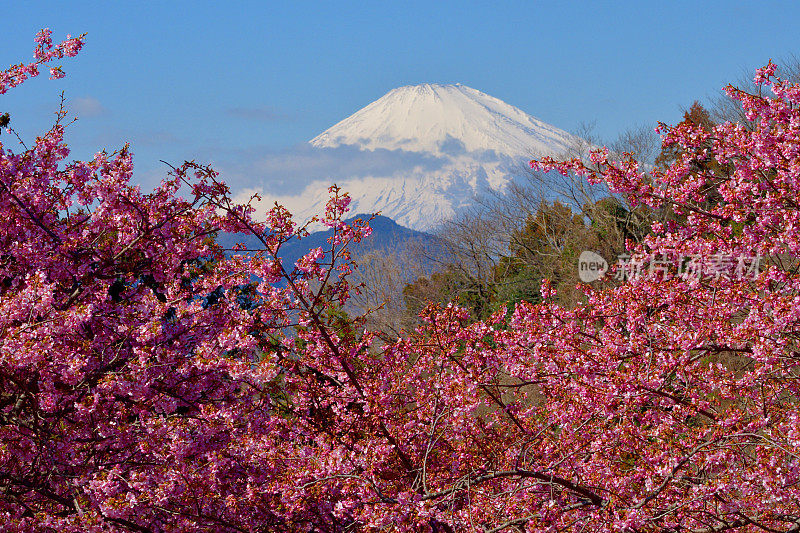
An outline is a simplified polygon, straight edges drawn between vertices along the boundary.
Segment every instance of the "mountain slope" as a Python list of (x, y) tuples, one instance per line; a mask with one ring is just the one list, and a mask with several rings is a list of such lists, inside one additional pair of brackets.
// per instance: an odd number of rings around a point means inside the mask
[[(559, 156), (580, 139), (537, 119), (498, 99), (463, 85), (424, 84), (397, 88), (309, 141), (323, 155), (340, 154), (350, 158), (369, 160), (368, 170), (360, 174), (331, 175), (327, 181), (314, 181), (298, 196), (265, 196), (267, 206), (277, 199), (301, 220), (323, 212), (329, 184), (335, 183), (351, 195), (352, 212), (373, 213), (378, 212), (411, 229), (429, 231), (464, 208), (474, 204), (476, 196), (503, 189), (513, 179), (526, 176), (529, 171), (527, 163), (533, 157), (544, 155)], [(253, 192), (264, 192), (250, 190), (242, 192), (242, 199)], [(386, 160), (386, 165), (373, 163)]]
[(449, 155), (459, 152), (492, 151), (498, 154), (515, 157), (527, 157), (539, 152), (564, 151), (573, 140), (573, 136), (539, 120), (496, 98), (464, 85), (424, 84), (397, 88), (309, 141), (312, 145), (320, 147), (333, 147), (345, 144), (356, 145), (366, 150), (381, 148)]
[[(394, 252), (412, 244), (422, 247), (434, 256), (442, 247), (441, 242), (437, 237), (426, 233), (413, 230), (399, 225), (389, 218), (382, 216), (377, 216), (370, 222), (372, 234), (360, 242), (351, 244), (351, 253), (356, 256), (373, 251), (381, 251)], [(333, 236), (333, 229), (312, 233), (300, 240), (296, 239), (289, 241), (282, 246), (279, 254), (288, 271), (292, 269), (295, 262), (312, 249), (319, 247), (324, 249), (329, 246), (328, 239)], [(228, 250), (238, 243), (242, 243), (250, 250), (259, 250), (263, 248), (259, 240), (251, 235), (232, 233), (223, 233), (218, 236), (216, 240), (219, 245)], [(367, 221), (371, 215), (361, 214), (350, 218), (345, 222), (352, 223), (357, 217)], [(232, 254), (238, 252), (228, 252)]]

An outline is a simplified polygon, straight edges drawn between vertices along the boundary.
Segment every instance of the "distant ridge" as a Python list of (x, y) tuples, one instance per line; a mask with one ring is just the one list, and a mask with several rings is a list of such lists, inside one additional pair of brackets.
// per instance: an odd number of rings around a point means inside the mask
[[(438, 238), (430, 234), (410, 229), (399, 225), (389, 218), (382, 216), (377, 216), (369, 223), (373, 233), (359, 243), (351, 243), (351, 252), (357, 255), (379, 250), (380, 251), (395, 252), (412, 243), (424, 247), (433, 253), (441, 246)], [(326, 230), (312, 233), (307, 237), (300, 240), (293, 240), (286, 243), (282, 246), (279, 254), (284, 264), (290, 271), (294, 263), (310, 250), (319, 247), (325, 249), (328, 245), (327, 239), (333, 236), (333, 230)], [(224, 248), (230, 250), (236, 243), (242, 243), (250, 250), (256, 250), (263, 249), (259, 240), (250, 235), (231, 233), (224, 233), (217, 237), (216, 242)], [(351, 223), (356, 219), (368, 220), (371, 215), (361, 214), (349, 218), (346, 222)]]

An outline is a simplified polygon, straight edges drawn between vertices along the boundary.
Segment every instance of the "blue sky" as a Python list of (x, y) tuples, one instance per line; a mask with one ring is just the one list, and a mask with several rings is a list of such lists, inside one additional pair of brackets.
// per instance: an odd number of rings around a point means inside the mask
[(160, 158), (176, 164), (190, 158), (232, 169), (234, 182), (248, 172), (248, 162), (258, 155), (275, 154), (285, 159), (301, 144), (397, 86), (427, 82), (462, 83), (499, 98), (555, 126), (572, 132), (585, 122), (596, 122), (596, 133), (610, 140), (627, 127), (680, 120), (681, 110), (769, 60), (800, 53), (800, 2), (555, 2), (345, 2), (329, 2), (66, 2), (6, 3), (0, 62), (4, 66), (31, 58), (34, 33), (44, 26), (53, 29), (55, 38), (87, 32), (87, 45), (78, 57), (62, 62), (68, 78), (54, 82), (42, 77), (0, 97), (0, 111), (12, 112), (12, 125), (28, 140), (49, 126), (62, 89), (78, 119), (67, 135), (75, 157), (84, 158), (101, 148), (116, 149), (130, 140), (141, 183), (149, 187), (165, 174)]

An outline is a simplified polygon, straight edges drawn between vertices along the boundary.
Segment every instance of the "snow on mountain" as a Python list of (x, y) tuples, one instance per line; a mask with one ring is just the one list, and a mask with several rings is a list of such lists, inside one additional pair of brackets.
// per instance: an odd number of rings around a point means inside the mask
[(332, 147), (344, 144), (358, 145), (367, 151), (381, 148), (434, 153), (438, 155), (452, 155), (453, 148), (470, 152), (487, 150), (510, 156), (526, 157), (536, 152), (551, 152), (555, 148), (564, 149), (572, 140), (571, 135), (545, 123), (498, 99), (464, 85), (424, 84), (397, 88), (327, 130), (309, 142), (317, 147)]
[(269, 197), (270, 202), (276, 200), (286, 205), (300, 220), (323, 212), (329, 184), (335, 182), (351, 195), (353, 212), (378, 212), (409, 228), (426, 231), (473, 203), (476, 196), (491, 190), (502, 190), (510, 180), (527, 172), (527, 160), (540, 155), (561, 155), (578, 139), (567, 133), (543, 122), (498, 99), (463, 85), (422, 84), (397, 88), (312, 139), (309, 144), (321, 150), (331, 150), (354, 145), (362, 153), (387, 151), (408, 156), (408, 161), (422, 154), (438, 163), (397, 168), (372, 169), (368, 176), (330, 176), (330, 182), (314, 182), (299, 196)]

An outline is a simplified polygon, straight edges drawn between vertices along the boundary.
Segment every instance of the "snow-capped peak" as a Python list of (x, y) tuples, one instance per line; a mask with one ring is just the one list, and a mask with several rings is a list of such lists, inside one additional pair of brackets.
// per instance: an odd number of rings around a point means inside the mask
[[(309, 144), (320, 149), (320, 158), (333, 157), (364, 158), (363, 164), (342, 165), (325, 180), (312, 182), (299, 196), (272, 196), (264, 191), (246, 190), (242, 195), (258, 192), (267, 200), (266, 205), (278, 200), (303, 220), (323, 212), (329, 184), (336, 183), (351, 196), (353, 212), (379, 213), (410, 229), (426, 231), (475, 203), (476, 196), (503, 189), (511, 180), (526, 175), (530, 158), (545, 155), (560, 156), (578, 141), (576, 137), (545, 123), (498, 99), (461, 84), (420, 84), (397, 88), (312, 139)], [(361, 168), (359, 174), (346, 170)]]
[(461, 84), (432, 84), (410, 85), (397, 88), (327, 130), (310, 141), (316, 147), (335, 147), (341, 145), (357, 145), (365, 150), (385, 149), (432, 153), (436, 155), (457, 155), (461, 152), (493, 151), (498, 154), (514, 157), (530, 157), (537, 154), (564, 151), (574, 139), (570, 134), (551, 126), (496, 98)]

